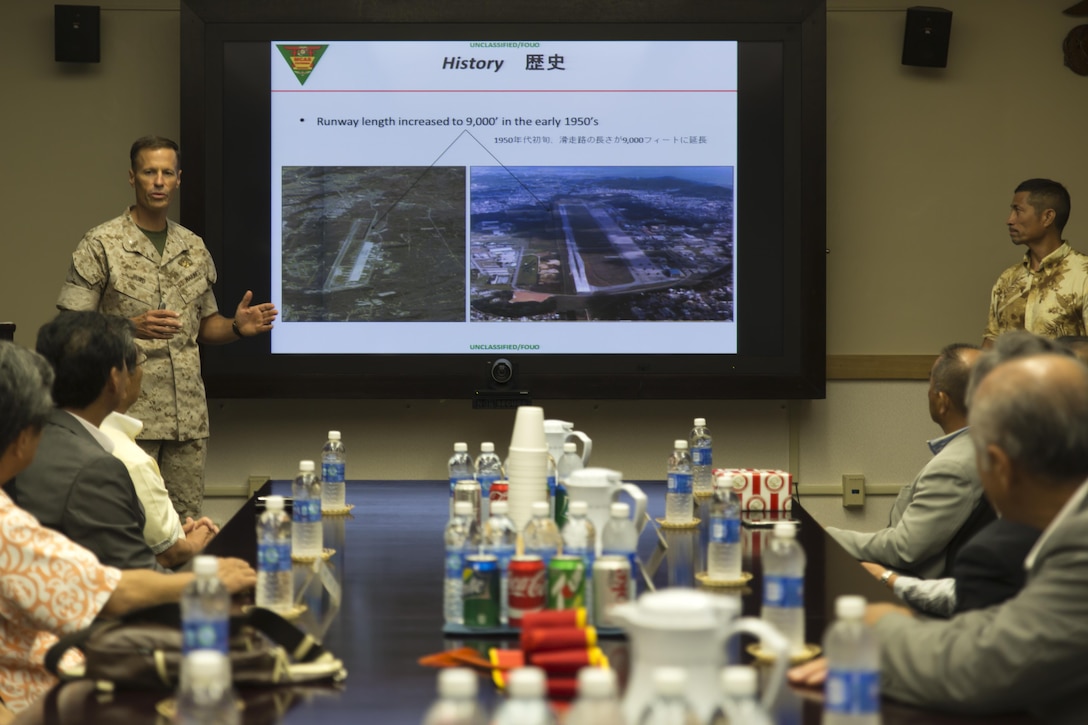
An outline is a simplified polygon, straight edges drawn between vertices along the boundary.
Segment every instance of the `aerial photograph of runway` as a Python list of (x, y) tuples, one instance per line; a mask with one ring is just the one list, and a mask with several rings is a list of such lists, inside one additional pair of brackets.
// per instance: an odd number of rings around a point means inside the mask
[(470, 294), (472, 321), (698, 320), (733, 320), (733, 167), (472, 167), (470, 171)]
[(466, 171), (464, 167), (332, 167), (308, 166), (282, 168), (282, 293), (281, 318), (285, 321), (465, 321), (465, 246)]

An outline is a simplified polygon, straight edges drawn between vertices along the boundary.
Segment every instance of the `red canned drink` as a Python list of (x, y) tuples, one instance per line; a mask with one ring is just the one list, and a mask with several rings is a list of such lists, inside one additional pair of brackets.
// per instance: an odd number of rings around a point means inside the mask
[(553, 557), (548, 564), (547, 591), (547, 608), (551, 610), (566, 610), (584, 607), (585, 601), (586, 570), (585, 563), (580, 556), (563, 555)]
[(508, 584), (508, 619), (511, 626), (520, 627), (522, 617), (525, 613), (544, 610), (545, 604), (546, 582), (546, 570), (542, 557), (535, 555), (513, 556), (509, 564)]
[(616, 627), (620, 624), (611, 617), (610, 610), (613, 605), (630, 601), (630, 583), (632, 575), (630, 561), (626, 556), (608, 555), (595, 558), (593, 566), (592, 583), (593, 589), (594, 623), (599, 627)]
[(497, 481), (492, 483), (489, 496), (489, 501), (504, 501), (508, 500), (509, 483), (506, 481)]

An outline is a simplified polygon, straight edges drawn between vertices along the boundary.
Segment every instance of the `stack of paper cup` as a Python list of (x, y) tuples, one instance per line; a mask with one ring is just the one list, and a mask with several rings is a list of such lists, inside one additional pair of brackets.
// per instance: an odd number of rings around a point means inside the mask
[(522, 406), (517, 408), (506, 467), (507, 478), (509, 482), (508, 501), (508, 515), (521, 530), (532, 517), (532, 504), (537, 501), (548, 501), (547, 470), (548, 448), (543, 426), (544, 416), (543, 409), (535, 406)]

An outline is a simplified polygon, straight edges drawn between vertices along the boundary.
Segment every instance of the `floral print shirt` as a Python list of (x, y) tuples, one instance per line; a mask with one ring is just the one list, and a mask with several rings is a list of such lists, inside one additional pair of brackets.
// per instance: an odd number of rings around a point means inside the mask
[(1064, 241), (1061, 246), (1043, 259), (1038, 270), (1031, 270), (1030, 252), (1025, 254), (1024, 260), (1004, 271), (993, 286), (988, 322), (983, 339), (994, 339), (1004, 332), (1016, 329), (1025, 329), (1032, 333), (1051, 338), (1069, 335), (1085, 336), (1088, 332), (1088, 256), (1075, 251)]

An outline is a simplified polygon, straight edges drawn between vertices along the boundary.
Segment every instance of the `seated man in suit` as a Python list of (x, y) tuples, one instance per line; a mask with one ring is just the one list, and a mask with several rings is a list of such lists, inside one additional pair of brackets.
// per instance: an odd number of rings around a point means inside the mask
[[(1028, 582), (1016, 596), (997, 606), (962, 613), (946, 621), (917, 619), (905, 608), (889, 604), (871, 604), (866, 615), (881, 644), (881, 679), (883, 694), (912, 704), (969, 713), (993, 713), (1027, 710), (1049, 725), (1081, 725), (1088, 721), (1088, 700), (1083, 695), (1088, 679), (1083, 663), (1088, 652), (1088, 366), (1068, 357), (1051, 354), (1021, 358), (1000, 364), (981, 380), (971, 402), (971, 435), (985, 493), (1002, 517), (1043, 531), (1024, 562)], [(791, 669), (791, 682), (815, 685), (826, 677), (826, 659)]]
[(36, 517), (43, 525), (54, 529), (93, 552), (103, 564), (127, 569), (146, 568), (164, 571), (143, 536), (145, 515), (125, 465), (111, 454), (113, 443), (98, 429), (104, 418), (117, 406), (126, 389), (130, 373), (125, 363), (125, 351), (131, 343), (131, 333), (111, 324), (106, 316), (96, 312), (63, 312), (39, 330), (36, 348), (54, 368), (53, 397), (56, 407), (46, 419), (36, 460), (17, 477), (9, 490), (16, 504)]
[(118, 330), (128, 341), (125, 353), (125, 367), (129, 371), (128, 384), (117, 408), (104, 419), (100, 427), (113, 443), (112, 454), (124, 463), (128, 470), (145, 513), (144, 538), (162, 567), (175, 568), (188, 562), (208, 544), (218, 531), (218, 527), (206, 516), (195, 522), (190, 518), (183, 524), (173, 506), (157, 462), (136, 443), (136, 437), (144, 426), (141, 421), (125, 413), (140, 395), (145, 355), (140, 351), (132, 338), (133, 328), (131, 321), (121, 317), (110, 317), (110, 324), (124, 329)]
[(912, 483), (901, 490), (891, 510), (888, 528), (869, 533), (827, 527), (827, 532), (853, 556), (862, 561), (873, 562), (899, 572), (906, 572), (922, 578), (944, 577), (947, 567), (947, 546), (981, 501), (982, 491), (967, 430), (967, 411), (965, 395), (971, 369), (979, 354), (977, 346), (953, 343), (943, 349), (931, 369), (928, 397), (930, 417), (942, 428), (943, 436), (927, 442), (934, 455)]

